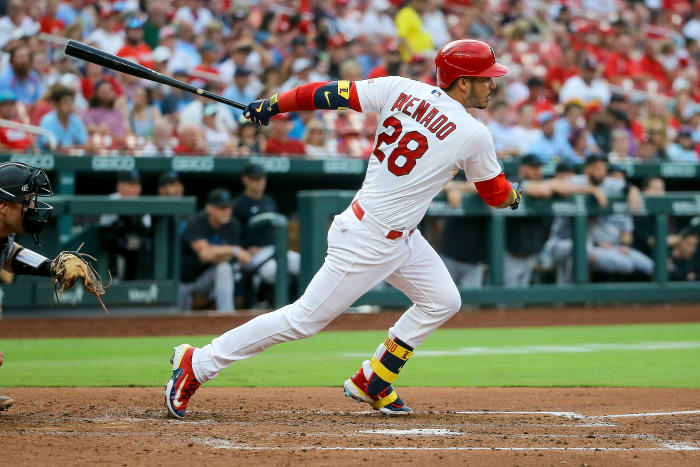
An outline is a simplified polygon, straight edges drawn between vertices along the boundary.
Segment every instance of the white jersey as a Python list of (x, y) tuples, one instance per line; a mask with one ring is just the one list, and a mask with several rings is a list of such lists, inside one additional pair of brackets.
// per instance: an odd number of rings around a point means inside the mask
[(404, 230), (414, 228), (423, 218), (432, 200), (454, 176), (458, 169), (464, 170), (468, 180), (474, 182), (492, 179), (501, 173), (492, 136), (483, 124), (472, 117), (463, 106), (440, 89), (430, 85), (401, 77), (387, 77), (354, 82), (363, 112), (376, 112), (380, 114), (374, 146), (363, 185), (357, 195), (362, 208), (376, 219), (391, 229)]

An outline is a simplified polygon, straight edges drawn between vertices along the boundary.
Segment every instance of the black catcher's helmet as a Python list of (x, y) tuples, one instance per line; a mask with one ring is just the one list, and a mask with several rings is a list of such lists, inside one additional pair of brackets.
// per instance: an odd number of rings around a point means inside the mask
[(22, 205), (23, 226), (26, 233), (30, 233), (36, 244), (40, 245), (38, 235), (48, 222), (54, 207), (37, 199), (41, 196), (53, 196), (49, 180), (45, 172), (41, 169), (18, 162), (8, 162), (0, 164), (0, 201), (8, 201)]

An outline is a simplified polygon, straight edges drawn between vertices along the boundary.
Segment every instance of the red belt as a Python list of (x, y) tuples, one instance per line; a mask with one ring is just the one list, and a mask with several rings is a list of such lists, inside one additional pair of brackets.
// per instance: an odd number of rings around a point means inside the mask
[[(362, 220), (365, 214), (365, 212), (359, 204), (359, 203), (356, 199), (352, 204), (352, 209), (354, 213), (359, 220)], [(386, 238), (392, 240), (400, 238), (403, 236), (403, 231), (396, 230), (392, 230), (387, 233)], [(411, 234), (415, 231), (415, 227), (408, 232), (408, 236), (413, 235)]]

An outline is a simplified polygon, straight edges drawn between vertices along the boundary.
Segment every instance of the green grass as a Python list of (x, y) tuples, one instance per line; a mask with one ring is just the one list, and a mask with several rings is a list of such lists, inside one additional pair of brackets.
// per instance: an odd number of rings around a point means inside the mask
[[(427, 339), (406, 366), (399, 381), (400, 386), (619, 386), (700, 388), (700, 323), (609, 326), (583, 326), (527, 328), (454, 329), (438, 330)], [(0, 370), (0, 386), (160, 386), (170, 377), (169, 363), (172, 346), (185, 342), (200, 346), (208, 343), (212, 336), (186, 337), (47, 339), (17, 339), (0, 341), (0, 349), (4, 351), (6, 363)], [(386, 335), (383, 331), (322, 332), (310, 339), (278, 345), (253, 358), (235, 363), (210, 384), (214, 386), (337, 386), (357, 369), (362, 359), (369, 357)], [(526, 346), (572, 346), (584, 344), (616, 344), (621, 347), (583, 352), (542, 351), (518, 354)], [(684, 343), (687, 348), (645, 350), (624, 348), (629, 345), (642, 343), (673, 343), (677, 346)], [(457, 355), (453, 352), (465, 348), (484, 348)], [(449, 351), (451, 355), (431, 356), (429, 352)]]

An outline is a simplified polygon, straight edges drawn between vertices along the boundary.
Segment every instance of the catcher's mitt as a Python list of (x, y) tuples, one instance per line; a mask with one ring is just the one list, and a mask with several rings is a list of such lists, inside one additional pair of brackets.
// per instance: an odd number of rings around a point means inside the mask
[(110, 276), (110, 283), (105, 287), (101, 278), (92, 265), (88, 260), (98, 261), (90, 255), (79, 252), (83, 245), (82, 243), (76, 251), (62, 251), (52, 261), (50, 267), (51, 273), (54, 280), (54, 288), (57, 300), (59, 300), (63, 292), (71, 288), (78, 279), (82, 279), (83, 288), (97, 297), (105, 312), (109, 313), (101, 298), (105, 293), (105, 288), (111, 286), (111, 273)]

